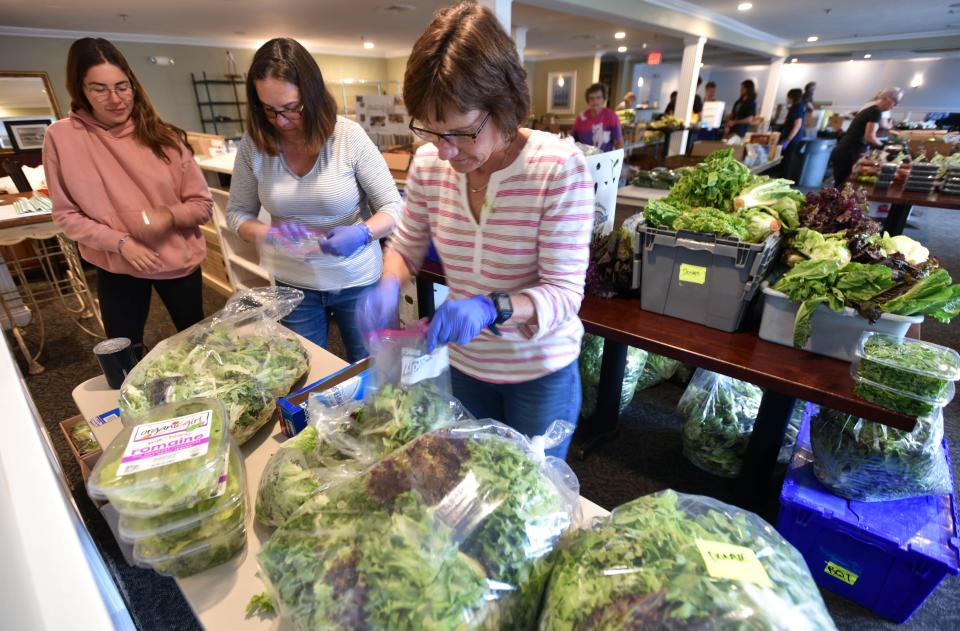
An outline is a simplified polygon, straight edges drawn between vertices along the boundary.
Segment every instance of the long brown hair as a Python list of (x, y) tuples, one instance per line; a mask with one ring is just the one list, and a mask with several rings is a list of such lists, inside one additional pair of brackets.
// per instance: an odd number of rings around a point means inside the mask
[(267, 42), (256, 51), (246, 78), (247, 118), (249, 134), (258, 148), (269, 155), (277, 155), (279, 145), (279, 133), (267, 118), (256, 90), (255, 82), (269, 78), (285, 81), (297, 87), (300, 93), (302, 129), (306, 145), (313, 149), (320, 148), (332, 134), (336, 123), (337, 103), (327, 89), (320, 69), (316, 61), (300, 43), (290, 38), (276, 38)]
[(83, 89), (85, 77), (91, 67), (106, 63), (116, 66), (125, 74), (133, 89), (133, 105), (131, 115), (135, 125), (134, 136), (137, 141), (149, 148), (159, 158), (169, 163), (170, 159), (163, 151), (163, 147), (170, 147), (181, 153), (184, 147), (193, 152), (182, 129), (164, 121), (158, 115), (145, 91), (123, 55), (111, 42), (102, 38), (82, 38), (74, 42), (69, 49), (66, 71), (66, 86), (71, 98), (71, 109), (75, 111), (83, 109), (92, 113), (93, 109)]
[(502, 134), (509, 139), (515, 136), (521, 123), (529, 116), (530, 96), (526, 81), (526, 73), (520, 61), (515, 44), (489, 8), (467, 1), (438, 11), (433, 20), (415, 44), (407, 63), (403, 87), (403, 97), (408, 112), (414, 119), (423, 120), (432, 113), (435, 120), (443, 120), (445, 106), (451, 106), (462, 112), (477, 110), (488, 111)]

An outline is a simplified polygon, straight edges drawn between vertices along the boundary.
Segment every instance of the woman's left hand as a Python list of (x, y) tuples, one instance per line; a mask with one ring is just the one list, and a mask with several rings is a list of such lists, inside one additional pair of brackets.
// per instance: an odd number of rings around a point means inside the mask
[(349, 257), (372, 240), (370, 229), (363, 223), (347, 226), (338, 226), (330, 230), (325, 237), (319, 240), (319, 245), (322, 252), (326, 254), (344, 257)]
[(463, 346), (468, 343), (481, 333), (483, 329), (494, 323), (497, 317), (497, 311), (490, 297), (485, 295), (478, 295), (470, 298), (445, 301), (437, 310), (430, 323), (426, 339), (428, 352), (432, 352), (437, 346), (453, 342)]

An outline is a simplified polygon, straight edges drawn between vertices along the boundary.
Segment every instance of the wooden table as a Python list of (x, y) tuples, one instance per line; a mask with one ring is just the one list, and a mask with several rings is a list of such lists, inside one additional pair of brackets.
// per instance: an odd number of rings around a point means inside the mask
[[(619, 298), (605, 299), (588, 295), (584, 298), (579, 315), (586, 331), (605, 338), (596, 412), (582, 430), (590, 441), (584, 455), (599, 442), (616, 435), (619, 419), (619, 404), (628, 345), (752, 383), (763, 389), (764, 394), (735, 490), (741, 505), (753, 506), (769, 498), (769, 486), (776, 460), (796, 399), (801, 399), (909, 431), (917, 420), (867, 402), (855, 396), (848, 363), (762, 340), (753, 332), (728, 333), (671, 317), (641, 310), (639, 300)], [(436, 262), (426, 261), (417, 278), (419, 303), (422, 308), (433, 304), (425, 299), (432, 283), (445, 283), (442, 267)]]
[(902, 234), (911, 210), (914, 205), (955, 210), (960, 210), (960, 195), (948, 195), (935, 192), (929, 193), (908, 192), (903, 190), (903, 183), (893, 185), (887, 189), (870, 188), (867, 192), (867, 199), (870, 201), (890, 204), (890, 209), (884, 224), (884, 230), (893, 236)]

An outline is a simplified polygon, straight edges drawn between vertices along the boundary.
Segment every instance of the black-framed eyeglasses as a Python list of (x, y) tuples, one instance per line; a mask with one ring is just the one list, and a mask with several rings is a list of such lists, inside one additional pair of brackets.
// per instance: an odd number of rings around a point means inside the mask
[(302, 104), (294, 108), (289, 108), (275, 109), (269, 106), (261, 104), (261, 108), (268, 119), (273, 120), (280, 116), (282, 116), (289, 121), (300, 120), (305, 105)]
[(435, 144), (439, 143), (440, 140), (444, 140), (450, 144), (457, 146), (461, 143), (469, 142), (473, 143), (482, 131), (491, 114), (489, 111), (474, 132), (458, 132), (442, 133), (415, 126), (412, 120), (409, 125), (409, 130), (422, 139)]

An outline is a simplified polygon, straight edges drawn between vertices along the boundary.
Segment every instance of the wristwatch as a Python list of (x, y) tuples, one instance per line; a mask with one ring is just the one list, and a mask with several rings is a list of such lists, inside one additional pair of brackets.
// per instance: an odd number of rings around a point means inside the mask
[(497, 314), (496, 319), (489, 326), (490, 330), (497, 336), (501, 335), (496, 325), (505, 323), (512, 317), (513, 313), (512, 302), (508, 293), (502, 292), (493, 292), (488, 295), (493, 303)]
[(130, 234), (125, 234), (119, 238), (117, 245), (117, 253), (121, 253), (122, 248), (126, 241), (130, 238)]

